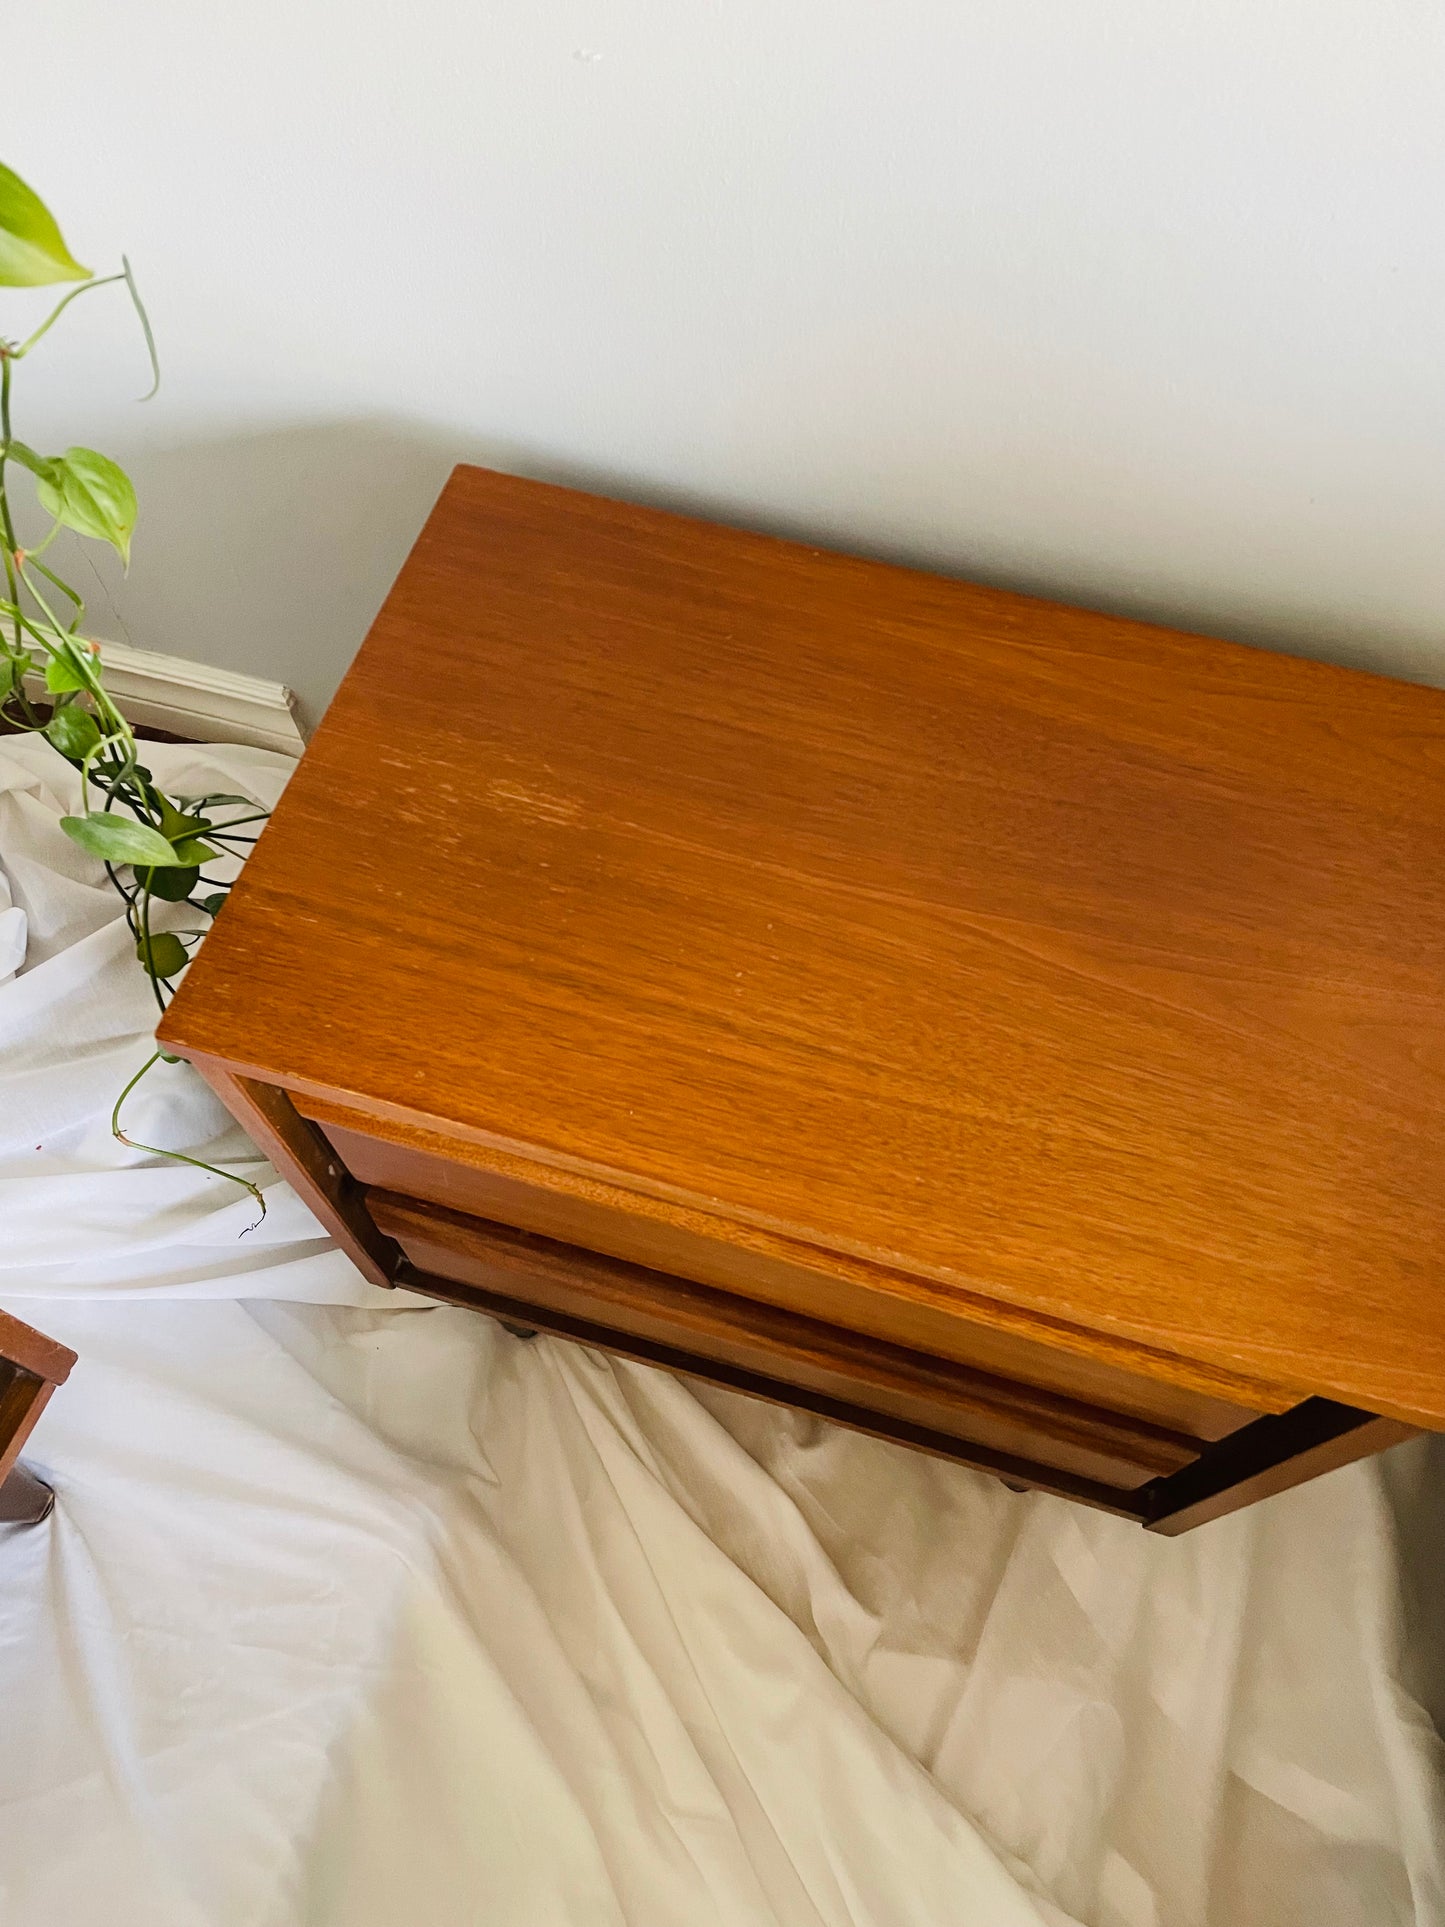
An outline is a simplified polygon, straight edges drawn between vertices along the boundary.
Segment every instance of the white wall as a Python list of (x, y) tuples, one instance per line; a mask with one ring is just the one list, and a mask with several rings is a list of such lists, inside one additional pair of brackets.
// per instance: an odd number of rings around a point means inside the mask
[[(162, 397), (136, 409), (144, 364), (119, 298), (97, 294), (24, 378), (17, 431), (32, 441), (96, 444), (132, 467), (143, 495), (135, 566), (95, 629), (291, 680), (315, 709), (334, 685), (452, 460), (468, 458), (1445, 683), (1445, 14), (1436, 0), (339, 0), (48, 0), (6, 13), (3, 156), (49, 198), (80, 257), (99, 267), (130, 251), (152, 306), (167, 373)], [(32, 298), (2, 297), (0, 329), (22, 326)]]

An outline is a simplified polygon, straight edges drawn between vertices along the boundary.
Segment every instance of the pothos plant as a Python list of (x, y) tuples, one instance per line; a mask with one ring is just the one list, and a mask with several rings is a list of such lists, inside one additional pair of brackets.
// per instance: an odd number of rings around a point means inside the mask
[[(63, 528), (113, 548), (127, 567), (138, 507), (132, 482), (113, 460), (85, 446), (46, 456), (15, 437), (11, 393), (19, 369), (75, 299), (107, 286), (125, 286), (150, 353), (154, 395), (160, 379), (153, 336), (129, 263), (123, 256), (119, 272), (98, 276), (74, 260), (48, 207), (14, 172), (0, 163), (0, 287), (27, 288), (74, 283), (30, 334), (18, 341), (0, 337), (0, 544), (3, 548), (4, 594), (0, 601), (0, 716), (11, 728), (42, 735), (79, 774), (80, 813), (60, 819), (65, 834), (102, 864), (123, 905), (138, 962), (163, 1013), (176, 977), (225, 901), (230, 882), (205, 872), (224, 857), (245, 855), (267, 813), (239, 795), (167, 796), (141, 760), (135, 735), (105, 688), (98, 645), (84, 636), (83, 598), (45, 557)], [(251, 1193), (264, 1216), (264, 1197), (250, 1180), (183, 1154), (139, 1144), (121, 1129), (121, 1107), (142, 1077), (169, 1054), (158, 1049), (121, 1091), (112, 1114), (112, 1131), (125, 1144), (179, 1160), (235, 1182)], [(152, 928), (155, 904), (184, 905), (199, 921), (187, 930)], [(25, 513), (11, 491), (18, 472), (29, 481)], [(34, 542), (25, 541), (21, 528), (47, 517)]]

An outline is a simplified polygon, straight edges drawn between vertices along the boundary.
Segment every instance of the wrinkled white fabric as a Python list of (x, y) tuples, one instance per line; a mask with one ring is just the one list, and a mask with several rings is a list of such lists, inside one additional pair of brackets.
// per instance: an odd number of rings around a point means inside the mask
[[(779, 1923), (789, 1927), (1381, 1927), (1445, 1922), (1441, 1744), (1401, 1684), (1396, 1522), (1377, 1467), (1357, 1466), (1177, 1542), (754, 1402), (546, 1339), (523, 1343), (482, 1317), (366, 1287), (182, 1067), (163, 1067), (136, 1092), (133, 1135), (205, 1155), (264, 1181), (270, 1211), (259, 1231), (235, 1186), (115, 1145), (108, 1128), (114, 1094), (149, 1052), (146, 992), (107, 886), (58, 831), (66, 774), (43, 744), (0, 741), (0, 916), (24, 916), (27, 951), (0, 992), (0, 1299), (81, 1354), (30, 1450), (59, 1493), (45, 1527), (0, 1533), (0, 1924), (11, 1927), (585, 1927)], [(156, 749), (152, 763), (171, 786), (274, 796), (286, 765), (258, 751)]]

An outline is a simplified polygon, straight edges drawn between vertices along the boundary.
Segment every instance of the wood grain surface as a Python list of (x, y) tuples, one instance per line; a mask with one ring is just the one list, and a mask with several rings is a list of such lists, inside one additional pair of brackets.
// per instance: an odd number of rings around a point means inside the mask
[(536, 1310), (558, 1309), (594, 1317), (615, 1331), (665, 1342), (705, 1371), (711, 1361), (769, 1373), (794, 1388), (822, 1392), (914, 1424), (1120, 1488), (1133, 1488), (1192, 1464), (1200, 1453), (1198, 1442), (1166, 1429), (875, 1339), (861, 1338), (814, 1319), (752, 1303), (671, 1275), (394, 1194), (370, 1192), (367, 1199), (376, 1224), (397, 1241), (410, 1263), (431, 1274), (489, 1286)]
[(1195, 1463), (1195, 1443), (890, 1346), (863, 1340), (793, 1314), (747, 1304), (677, 1279), (389, 1194), (373, 1193), (373, 1209), (407, 1254), (396, 1281), (414, 1291), (481, 1305), (517, 1328), (539, 1328), (832, 1418), (840, 1423), (1008, 1474), (1022, 1482), (1144, 1517), (1143, 1488)]
[(160, 1031), (166, 1046), (374, 1117), (531, 1160), (575, 1184), (595, 1182), (890, 1270), (967, 1320), (982, 1303), (1084, 1334), (1157, 1374), (1161, 1359), (1265, 1388), (1260, 1410), (1314, 1392), (1400, 1418), (1445, 1426), (1445, 1083), (1445, 695), (856, 560), (473, 469), (454, 477)]
[(297, 1112), (287, 1092), (273, 1085), (235, 1074), (227, 1068), (199, 1059), (196, 1064), (226, 1106), (278, 1171), (303, 1197), (325, 1230), (339, 1243), (371, 1284), (389, 1288), (399, 1259), (397, 1248), (378, 1230), (360, 1200), (357, 1182), (315, 1126)]
[(76, 1352), (10, 1314), (0, 1312), (0, 1358), (54, 1384), (63, 1384), (76, 1360)]
[(766, 1375), (716, 1361), (703, 1362), (664, 1343), (612, 1328), (592, 1318), (557, 1307), (542, 1310), (490, 1287), (417, 1270), (404, 1264), (395, 1283), (416, 1293), (489, 1314), (514, 1331), (541, 1329), (581, 1344), (720, 1385), (764, 1401), (786, 1405), (856, 1431), (992, 1473), (1018, 1491), (1037, 1489), (1142, 1523), (1146, 1520), (1142, 1494), (1120, 1490), (954, 1438)]
[(958, 1294), (926, 1296), (918, 1281), (862, 1262), (824, 1255), (771, 1234), (726, 1223), (593, 1182), (559, 1185), (549, 1168), (411, 1130), (401, 1140), (362, 1133), (356, 1117), (331, 1104), (301, 1099), (306, 1114), (320, 1121), (344, 1168), (368, 1186), (457, 1210), (718, 1289), (736, 1299), (789, 1308), (829, 1325), (1076, 1399), (1116, 1415), (1148, 1420), (1198, 1441), (1215, 1441), (1254, 1419), (1260, 1412), (1180, 1383), (1174, 1360), (1160, 1358), (1158, 1376), (1145, 1377), (1110, 1360), (1102, 1337), (1053, 1326), (1050, 1344), (1040, 1343), (1036, 1320), (1026, 1335), (999, 1307), (972, 1302), (968, 1318), (958, 1316)]
[(65, 1381), (76, 1360), (75, 1352), (8, 1313), (0, 1312), (0, 1484), (6, 1481), (55, 1388)]
[(1190, 1467), (1158, 1481), (1145, 1496), (1149, 1530), (1165, 1536), (1176, 1536), (1418, 1435), (1418, 1428), (1319, 1399), (1311, 1399), (1280, 1418), (1264, 1418)]

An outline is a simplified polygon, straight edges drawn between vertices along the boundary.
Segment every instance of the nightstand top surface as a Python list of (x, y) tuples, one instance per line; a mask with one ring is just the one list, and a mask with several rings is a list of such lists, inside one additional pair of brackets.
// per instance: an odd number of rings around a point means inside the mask
[(1445, 694), (993, 591), (466, 467), (455, 472), (165, 1024), (167, 1040), (266, 1080), (895, 1268), (934, 1292), (970, 1292), (1381, 1410), (1445, 1418), (1445, 888)]

